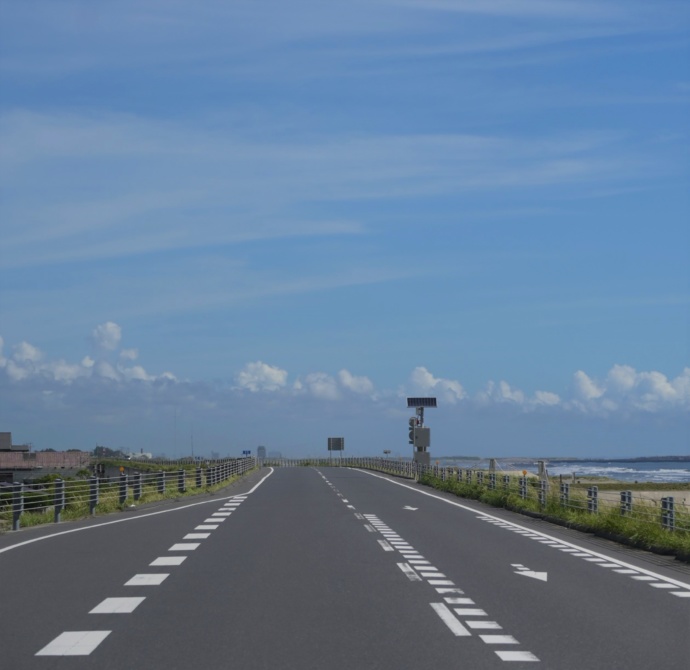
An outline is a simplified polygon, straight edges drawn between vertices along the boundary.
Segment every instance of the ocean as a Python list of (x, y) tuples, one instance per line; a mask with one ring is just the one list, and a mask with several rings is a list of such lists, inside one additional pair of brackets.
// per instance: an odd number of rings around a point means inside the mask
[[(671, 483), (690, 482), (690, 462), (668, 461), (649, 462), (623, 461), (592, 461), (564, 462), (556, 459), (546, 460), (546, 466), (550, 476), (570, 476), (574, 473), (576, 477), (586, 478), (594, 476), (603, 477), (624, 481)], [(536, 460), (501, 458), (497, 459), (498, 470), (526, 470), (531, 473), (537, 473)], [(442, 459), (442, 465), (453, 465), (464, 468), (488, 469), (489, 465), (488, 460), (466, 460)]]

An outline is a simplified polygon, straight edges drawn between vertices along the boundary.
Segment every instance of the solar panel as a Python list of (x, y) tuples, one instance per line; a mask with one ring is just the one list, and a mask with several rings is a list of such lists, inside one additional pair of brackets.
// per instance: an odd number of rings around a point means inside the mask
[(434, 397), (407, 397), (407, 407), (437, 407), (437, 399)]

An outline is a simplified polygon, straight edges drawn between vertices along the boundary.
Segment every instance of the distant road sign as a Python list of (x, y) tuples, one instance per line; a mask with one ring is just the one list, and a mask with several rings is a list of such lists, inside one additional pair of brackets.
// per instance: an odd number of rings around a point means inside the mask
[(344, 451), (344, 437), (328, 437), (328, 451)]
[(242, 454), (246, 456), (247, 456), (251, 455), (251, 451), (249, 450), (243, 450)]
[(437, 407), (437, 399), (434, 397), (407, 397), (407, 407)]

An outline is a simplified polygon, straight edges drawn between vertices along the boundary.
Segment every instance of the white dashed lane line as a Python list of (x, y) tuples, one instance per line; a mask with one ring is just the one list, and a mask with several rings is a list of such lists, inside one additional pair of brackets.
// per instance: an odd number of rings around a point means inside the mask
[(95, 648), (112, 632), (110, 631), (72, 631), (70, 632), (64, 632), (39, 651), (35, 656), (85, 656), (90, 655)]
[[(442, 621), (456, 637), (468, 637), (473, 635), (472, 631), (503, 630), (497, 622), (489, 620), (486, 611), (477, 606), (473, 599), (465, 595), (463, 590), (459, 588), (443, 573), (375, 515), (371, 514), (364, 514), (362, 520), (366, 521), (365, 526), (370, 526), (383, 535), (387, 539), (377, 541), (385, 551), (398, 551), (407, 561), (395, 564), (411, 582), (426, 582), (435, 589), (436, 593), (443, 596), (444, 603), (435, 602), (429, 604)], [(539, 662), (539, 658), (531, 652), (521, 650), (511, 651), (493, 650), (501, 660), (508, 661)], [(481, 634), (477, 636), (488, 646), (520, 645), (516, 638), (507, 634)]]
[[(36, 656), (89, 656), (112, 631), (68, 631), (61, 634), (38, 652)], [(146, 596), (135, 596), (133, 597), (108, 597), (91, 610), (88, 614), (131, 614), (145, 600)], [(227, 503), (202, 524), (195, 527), (194, 531), (211, 531), (219, 528), (218, 523), (225, 521), (240, 505), (244, 501), (244, 497)], [(128, 587), (142, 587), (159, 586), (169, 577), (171, 573), (143, 573), (136, 574), (124, 584)], [(149, 565), (155, 567), (168, 566), (180, 566), (185, 560), (187, 556), (162, 556), (153, 560)], [(167, 551), (194, 551), (200, 546), (201, 542), (182, 542), (173, 544)], [(193, 532), (185, 534), (182, 540), (205, 540), (211, 536), (211, 532)]]

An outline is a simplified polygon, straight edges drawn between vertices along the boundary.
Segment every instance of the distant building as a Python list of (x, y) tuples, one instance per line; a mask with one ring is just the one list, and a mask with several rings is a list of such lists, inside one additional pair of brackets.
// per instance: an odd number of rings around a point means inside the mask
[(258, 446), (257, 449), (257, 458), (261, 459), (265, 459), (266, 457), (266, 447), (264, 446)]

